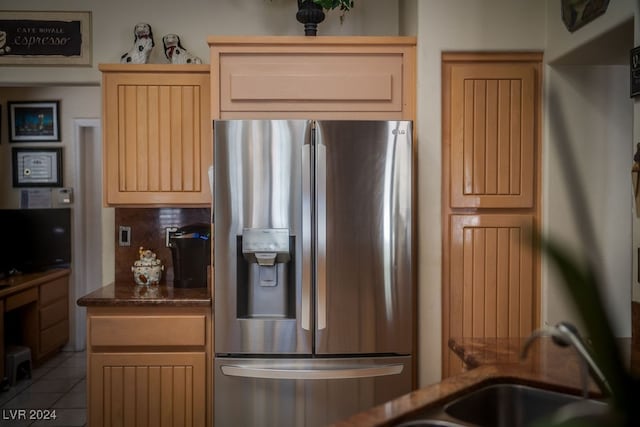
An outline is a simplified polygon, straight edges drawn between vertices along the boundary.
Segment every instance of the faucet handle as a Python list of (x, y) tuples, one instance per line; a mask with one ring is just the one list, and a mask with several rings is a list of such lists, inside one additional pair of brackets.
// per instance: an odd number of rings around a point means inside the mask
[(562, 333), (552, 333), (551, 336), (554, 343), (562, 347), (570, 346), (571, 342), (565, 338), (569, 335), (573, 335), (578, 338), (580, 338), (579, 332), (576, 326), (571, 323), (564, 321), (562, 321), (556, 324), (555, 329)]

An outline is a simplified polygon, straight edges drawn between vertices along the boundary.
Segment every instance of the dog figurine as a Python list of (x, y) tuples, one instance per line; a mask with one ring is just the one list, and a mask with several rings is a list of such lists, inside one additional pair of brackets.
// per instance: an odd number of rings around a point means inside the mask
[(145, 23), (137, 23), (134, 28), (134, 45), (129, 51), (122, 55), (120, 61), (121, 63), (142, 64), (147, 63), (152, 49), (155, 45), (153, 38), (152, 30), (150, 25)]
[(182, 46), (179, 36), (175, 34), (168, 34), (163, 37), (164, 52), (167, 59), (173, 64), (203, 64), (200, 58), (192, 54)]

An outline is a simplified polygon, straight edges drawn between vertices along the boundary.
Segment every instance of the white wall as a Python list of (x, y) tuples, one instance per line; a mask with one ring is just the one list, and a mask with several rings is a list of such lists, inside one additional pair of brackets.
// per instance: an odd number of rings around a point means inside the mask
[[(0, 84), (31, 83), (49, 83), (98, 84), (100, 80), (97, 63), (118, 63), (120, 56), (132, 46), (134, 25), (139, 22), (147, 22), (152, 26), (155, 43), (151, 58), (152, 63), (166, 63), (162, 47), (162, 36), (169, 33), (179, 34), (184, 47), (200, 57), (205, 63), (209, 63), (207, 37), (211, 35), (303, 35), (303, 26), (296, 21), (297, 0), (186, 0), (178, 1), (162, 0), (156, 1), (100, 0), (60, 0), (53, 3), (49, 0), (24, 0), (20, 1), (0, 0), (0, 10), (48, 10), (91, 11), (93, 24), (93, 67), (2, 67)], [(398, 2), (386, 0), (355, 0), (355, 6), (340, 25), (339, 11), (331, 11), (323, 23), (319, 25), (318, 35), (398, 35)]]
[(562, 57), (574, 49), (596, 38), (600, 35), (617, 26), (634, 16), (634, 11), (637, 7), (638, 0), (611, 0), (605, 14), (598, 17), (586, 25), (571, 33), (566, 28), (561, 18), (561, 0), (546, 0), (547, 4), (547, 37), (548, 43), (545, 52), (545, 62), (552, 63), (562, 59)]
[(543, 50), (545, 39), (544, 25), (545, 9), (539, 0), (524, 0), (515, 2), (511, 0), (446, 0), (418, 0), (418, 126), (419, 246), (418, 250), (419, 286), (419, 307), (420, 385), (425, 385), (441, 380), (441, 241), (442, 235), (441, 210), (441, 52), (446, 51), (510, 51)]
[[(0, 141), (0, 200), (0, 209), (15, 208), (19, 207), (19, 190), (12, 187), (11, 147), (63, 147), (63, 186), (68, 187), (74, 187), (73, 176), (73, 170), (74, 148), (72, 144), (73, 134), (73, 127), (72, 118), (96, 118), (100, 116), (101, 95), (99, 87), (1, 87), (0, 81), (0, 104), (2, 105)], [(42, 100), (59, 100), (61, 142), (53, 143), (8, 143), (8, 133), (7, 102), (12, 101), (28, 101)]]
[[(632, 226), (632, 196), (630, 172), (632, 161), (633, 102), (629, 97), (629, 66), (602, 66), (566, 65), (546, 68), (548, 102), (545, 116), (547, 131), (543, 142), (544, 160), (543, 187), (543, 229), (546, 234), (560, 240), (577, 253), (593, 254), (594, 249), (601, 263), (604, 286), (601, 290), (616, 336), (631, 337), (631, 310), (632, 240), (630, 231)], [(575, 316), (573, 303), (567, 299), (564, 286), (552, 267), (543, 262), (542, 289), (542, 322), (553, 325), (562, 319), (579, 323)], [(572, 197), (578, 191), (575, 187), (567, 188), (564, 174), (568, 169), (561, 159), (560, 144), (568, 144), (578, 170), (580, 184), (585, 194), (588, 211), (575, 212)], [(595, 229), (596, 247), (584, 247), (586, 229), (580, 225), (578, 217), (584, 220), (588, 215)]]

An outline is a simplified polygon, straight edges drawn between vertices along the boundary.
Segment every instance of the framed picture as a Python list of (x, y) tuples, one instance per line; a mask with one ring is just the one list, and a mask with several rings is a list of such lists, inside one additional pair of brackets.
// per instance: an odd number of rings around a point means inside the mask
[(62, 187), (62, 148), (12, 148), (13, 187)]
[(60, 141), (59, 120), (59, 101), (40, 101), (38, 102), (8, 102), (9, 134), (9, 138), (11, 142), (53, 142)]
[(91, 29), (91, 12), (87, 11), (14, 11), (0, 10), (0, 65), (42, 65), (73, 66), (91, 66), (92, 62), (91, 55), (92, 42)]
[(561, 11), (562, 19), (568, 31), (573, 32), (592, 21), (606, 12), (610, 0), (561, 0)]
[(634, 47), (630, 52), (630, 96), (633, 97), (640, 95), (640, 47)]

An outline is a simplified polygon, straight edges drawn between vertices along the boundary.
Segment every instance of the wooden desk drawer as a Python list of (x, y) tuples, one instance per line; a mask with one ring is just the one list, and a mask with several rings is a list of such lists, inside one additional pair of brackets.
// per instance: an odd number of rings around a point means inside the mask
[(40, 307), (45, 306), (58, 299), (64, 297), (66, 298), (68, 294), (68, 277), (62, 277), (51, 282), (40, 286)]
[(38, 300), (38, 290), (34, 287), (13, 295), (5, 299), (5, 311), (7, 312), (15, 309), (30, 303)]
[(67, 299), (59, 299), (59, 300), (45, 307), (40, 310), (40, 329), (45, 329), (59, 322), (68, 318), (68, 314)]
[(90, 321), (90, 345), (95, 346), (204, 346), (206, 329), (205, 315), (187, 316), (131, 316), (91, 316)]
[(69, 324), (67, 320), (65, 320), (56, 324), (51, 327), (41, 331), (40, 336), (40, 354), (45, 354), (66, 344), (69, 338)]

